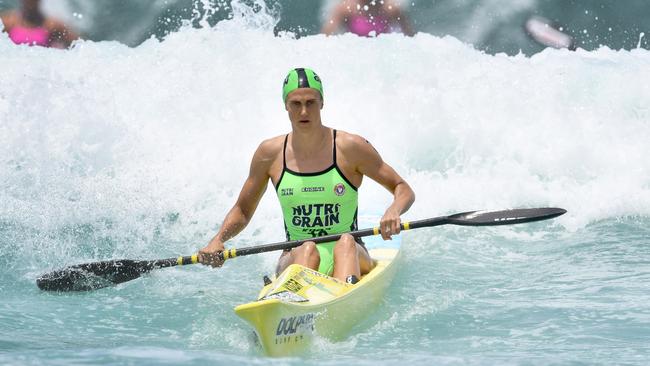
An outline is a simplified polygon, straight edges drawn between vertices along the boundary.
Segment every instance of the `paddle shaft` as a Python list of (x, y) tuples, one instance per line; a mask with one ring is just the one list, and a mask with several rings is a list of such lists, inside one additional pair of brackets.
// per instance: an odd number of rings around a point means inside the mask
[(163, 268), (181, 265), (185, 265), (194, 264), (198, 263), (198, 257), (195, 253), (194, 255), (163, 259), (155, 260), (150, 261), (153, 268)]
[[(234, 248), (225, 250), (224, 252), (236, 252), (236, 255), (224, 255), (222, 252), (223, 259), (231, 259), (237, 256), (239, 257), (249, 255), (281, 250), (291, 249), (299, 246), (308, 241), (312, 241), (317, 244), (327, 242), (338, 241), (343, 235), (348, 234), (358, 238), (382, 234), (380, 228), (376, 227), (346, 233), (336, 234), (302, 240), (280, 242), (239, 249)], [(170, 258), (147, 261), (147, 264), (142, 267), (150, 267), (154, 269), (193, 264), (198, 263), (197, 255)], [(400, 226), (402, 231), (425, 227), (430, 227), (449, 224), (449, 216), (443, 216), (439, 217), (403, 223)]]
[[(488, 212), (489, 211), (473, 211), (402, 223), (400, 227), (402, 231), (426, 227), (431, 227), (449, 224), (465, 226), (490, 226), (507, 225), (544, 220), (556, 217), (566, 213), (566, 210), (558, 208), (534, 208), (532, 209), (518, 209)], [(371, 229), (366, 229), (345, 233), (335, 234), (314, 238), (274, 243), (240, 249), (234, 248), (224, 250), (220, 255), (221, 259), (225, 260), (237, 257), (273, 251), (291, 249), (299, 246), (308, 241), (311, 241), (317, 244), (327, 242), (338, 241), (344, 234), (349, 234), (356, 238), (382, 234), (379, 226)]]
[[(155, 269), (198, 263), (198, 254), (190, 256), (153, 260), (112, 260), (76, 265), (45, 274), (37, 279), (37, 285), (41, 290), (56, 291), (83, 291), (92, 290), (132, 280)], [(559, 216), (565, 213), (565, 209), (553, 208), (535, 208), (531, 209), (520, 209), (497, 211), (474, 211), (409, 222), (405, 222), (400, 225), (401, 230), (410, 230), (423, 227), (430, 227), (448, 224), (470, 226), (484, 226), (507, 225), (544, 220)], [(308, 241), (319, 243), (338, 241), (342, 235), (349, 234), (357, 238), (381, 234), (381, 228), (367, 229), (300, 240), (282, 242), (238, 249), (234, 248), (225, 250), (219, 254), (223, 260), (231, 259), (239, 256), (243, 256), (298, 247)]]
[[(381, 229), (377, 227), (344, 233), (334, 234), (308, 239), (280, 242), (238, 249), (234, 248), (225, 250), (220, 255), (223, 260), (231, 259), (237, 257), (274, 251), (291, 249), (299, 246), (310, 240), (317, 244), (321, 243), (337, 241), (345, 234), (349, 234), (356, 238), (371, 236), (381, 234)], [(423, 227), (431, 227), (445, 224), (448, 217), (444, 216), (430, 219), (416, 221), (408, 223), (402, 223), (400, 226), (401, 230), (408, 230)]]

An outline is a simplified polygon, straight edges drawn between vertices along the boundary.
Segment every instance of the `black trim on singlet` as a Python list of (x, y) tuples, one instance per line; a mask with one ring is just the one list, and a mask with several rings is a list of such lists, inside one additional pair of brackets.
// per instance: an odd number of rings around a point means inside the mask
[(337, 170), (339, 174), (348, 185), (350, 185), (354, 191), (358, 191), (358, 189), (355, 185), (350, 182), (338, 165), (335, 165), (335, 169)]
[[(358, 227), (358, 206), (357, 209), (355, 211), (353, 220), (352, 224), (350, 228), (350, 231), (355, 231), (359, 230)], [(366, 251), (367, 253), (367, 249), (365, 248), (365, 244), (362, 239), (361, 237), (355, 237), (355, 242), (356, 242), (362, 246)]]
[(352, 223), (350, 227), (350, 231), (357, 231), (358, 229), (358, 219), (357, 221), (358, 215), (358, 206), (354, 214)]
[(336, 140), (337, 130), (333, 128), (333, 163), (328, 167), (320, 171), (314, 172), (297, 172), (287, 167), (286, 158), (286, 149), (288, 142), (289, 133), (285, 137), (283, 149), (283, 169), (280, 178), (279, 178), (275, 188), (276, 192), (279, 187), (285, 172), (288, 172), (294, 175), (299, 176), (315, 176), (327, 173), (328, 172), (333, 169), (336, 169), (339, 174), (347, 184), (351, 187), (356, 191), (359, 189), (353, 184), (350, 181), (339, 167), (337, 163), (336, 144)]
[(277, 191), (281, 183), (281, 182), (286, 170), (286, 148), (289, 134), (288, 133), (285, 137), (284, 141), (283, 150), (283, 166), (281, 174), (275, 186), (275, 189), (277, 193)]
[(327, 168), (321, 171), (315, 172), (303, 173), (294, 171), (288, 168), (284, 170), (296, 176), (316, 176), (327, 173), (331, 170), (337, 166), (333, 165), (332, 165)]
[(336, 144), (336, 135), (337, 131), (335, 128), (333, 131), (333, 156), (334, 166), (339, 174), (349, 186), (350, 186), (356, 191), (358, 191), (358, 187), (357, 187), (353, 184), (351, 182), (346, 176), (340, 168), (337, 163)]
[[(335, 143), (336, 135), (336, 130), (333, 130), (333, 163), (328, 167), (320, 171), (314, 172), (297, 172), (287, 167), (286, 160), (286, 141), (285, 146), (283, 152), (283, 170), (291, 173), (297, 176), (315, 176), (327, 173), (331, 170), (336, 167), (336, 147)], [(288, 142), (288, 134), (286, 139)]]
[(287, 227), (286, 223), (284, 221), (283, 219), (283, 221), (285, 232), (286, 240), (289, 241), (291, 241), (290, 234)]

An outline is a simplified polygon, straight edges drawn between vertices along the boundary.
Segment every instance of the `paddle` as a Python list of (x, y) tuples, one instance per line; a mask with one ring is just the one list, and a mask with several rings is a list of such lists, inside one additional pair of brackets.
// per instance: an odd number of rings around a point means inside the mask
[[(155, 269), (181, 265), (185, 265), (199, 263), (197, 254), (190, 256), (146, 261), (130, 260), (112, 260), (76, 265), (42, 275), (37, 280), (37, 285), (40, 289), (50, 291), (88, 291), (132, 280)], [(483, 226), (509, 225), (550, 219), (565, 214), (566, 210), (559, 208), (532, 208), (530, 209), (517, 209), (497, 211), (473, 211), (421, 220), (401, 223), (401, 230), (407, 230), (444, 225)], [(226, 249), (221, 255), (224, 260), (249, 255), (292, 248), (297, 247), (310, 240), (319, 243), (337, 241), (344, 233), (309, 239), (274, 243), (238, 249)], [(377, 228), (367, 229), (349, 232), (352, 236), (361, 237), (379, 235), (381, 231)]]
[(137, 278), (144, 274), (156, 269), (180, 265), (184, 265), (198, 263), (198, 259), (197, 255), (183, 257), (153, 260), (131, 260), (127, 259), (117, 260), (111, 260), (75, 265), (59, 270), (42, 275), (36, 281), (37, 285), (41, 290), (54, 291), (87, 291), (101, 288), (129, 281)]

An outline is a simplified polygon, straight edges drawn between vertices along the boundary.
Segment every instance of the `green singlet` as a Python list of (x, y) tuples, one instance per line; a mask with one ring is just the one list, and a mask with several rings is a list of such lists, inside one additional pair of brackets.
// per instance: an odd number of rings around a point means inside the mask
[[(356, 230), (357, 226), (358, 200), (357, 188), (348, 181), (336, 163), (336, 130), (333, 130), (333, 162), (330, 167), (320, 172), (306, 173), (292, 171), (286, 165), (286, 151), (288, 134), (285, 138), (283, 152), (283, 170), (276, 187), (276, 191), (283, 211), (284, 222), (287, 240), (299, 240)], [(334, 265), (333, 250), (336, 242), (329, 242), (316, 245), (320, 256), (319, 272), (328, 275), (332, 274)]]

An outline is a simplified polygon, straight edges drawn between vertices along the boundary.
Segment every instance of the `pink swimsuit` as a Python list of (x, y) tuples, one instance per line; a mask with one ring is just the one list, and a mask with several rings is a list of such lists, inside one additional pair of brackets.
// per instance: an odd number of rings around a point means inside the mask
[(36, 45), (45, 47), (49, 47), (49, 32), (44, 28), (39, 27), (35, 28), (30, 28), (19, 26), (14, 26), (9, 32), (9, 36), (12, 41), (16, 44), (21, 44)]
[(389, 21), (385, 18), (380, 16), (376, 16), (372, 18), (366, 16), (360, 15), (352, 15), (348, 20), (347, 26), (349, 31), (358, 35), (368, 37), (372, 31), (374, 33), (374, 37), (382, 33), (386, 33), (390, 31)]

